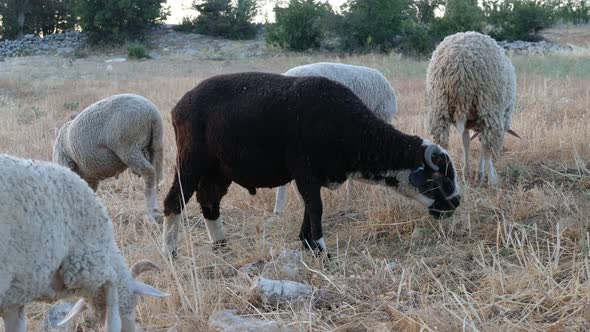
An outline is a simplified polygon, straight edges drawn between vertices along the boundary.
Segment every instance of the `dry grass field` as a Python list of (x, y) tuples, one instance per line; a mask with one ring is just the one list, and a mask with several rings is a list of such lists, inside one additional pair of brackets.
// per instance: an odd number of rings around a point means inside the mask
[[(432, 219), (420, 206), (383, 188), (356, 183), (349, 198), (345, 190), (323, 191), (325, 238), (334, 258), (329, 262), (304, 253), (302, 258), (308, 268), (303, 280), (332, 294), (332, 305), (310, 303), (271, 309), (260, 306), (246, 294), (252, 279), (236, 271), (247, 262), (272, 261), (283, 248), (301, 249), (297, 236), (304, 211), (292, 188), (286, 214), (273, 217), (274, 189), (261, 189), (255, 197), (234, 183), (221, 205), (229, 244), (226, 250), (213, 251), (208, 244), (206, 231), (195, 199), (188, 204), (176, 262), (169, 261), (160, 254), (161, 226), (150, 223), (144, 211), (143, 182), (129, 172), (101, 184), (97, 193), (108, 208), (116, 229), (117, 242), (130, 263), (146, 258), (161, 264), (162, 272), (143, 275), (142, 280), (174, 295), (165, 299), (145, 298), (138, 305), (138, 323), (147, 331), (208, 331), (209, 315), (220, 309), (236, 309), (240, 315), (278, 321), (294, 331), (475, 331), (590, 331), (590, 116), (590, 58), (586, 55), (560, 55), (541, 57), (513, 57), (518, 77), (518, 104), (513, 126), (524, 139), (507, 136), (502, 157), (496, 163), (502, 183), (496, 188), (476, 185), (472, 180), (462, 184), (463, 200), (453, 217), (440, 221)], [(156, 60), (117, 62), (107, 71), (106, 55), (73, 60), (53, 57), (31, 57), (7, 59), (0, 63), (0, 151), (28, 158), (50, 160), (56, 129), (72, 113), (108, 95), (127, 92), (142, 94), (159, 106), (165, 122), (165, 182), (159, 194), (160, 205), (171, 183), (175, 156), (174, 134), (170, 122), (170, 111), (180, 97), (200, 81), (215, 74), (244, 71), (282, 72), (295, 65), (320, 61), (335, 61), (376, 67), (388, 77), (398, 96), (399, 113), (393, 124), (403, 131), (427, 137), (427, 110), (424, 87), (427, 62), (395, 56), (372, 55), (342, 58), (317, 55), (210, 62), (169, 55)], [(36, 331), (49, 305), (35, 304), (27, 307), (29, 330)], [(460, 166), (462, 154), (458, 135), (453, 132), (450, 152)], [(89, 314), (86, 321), (79, 320), (78, 332), (96, 330)], [(475, 168), (480, 144), (475, 143), (471, 168)]]

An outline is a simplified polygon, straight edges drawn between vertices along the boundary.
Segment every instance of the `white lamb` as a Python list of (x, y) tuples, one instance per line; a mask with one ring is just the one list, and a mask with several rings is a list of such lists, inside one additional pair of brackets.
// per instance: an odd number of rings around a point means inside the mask
[(103, 99), (89, 106), (60, 128), (53, 150), (53, 161), (61, 165), (68, 167), (85, 179), (91, 188), (96, 190), (100, 181), (110, 177), (116, 176), (128, 168), (134, 173), (144, 178), (146, 203), (150, 214), (155, 220), (161, 220), (162, 214), (157, 203), (157, 185), (162, 180), (163, 156), (163, 125), (161, 116), (157, 107), (147, 99), (141, 96), (132, 94), (120, 94)]
[(480, 137), (482, 148), (480, 159), (478, 177), (480, 181), (484, 181), (486, 165), (488, 170), (488, 183), (493, 185), (497, 184), (497, 176), (492, 161), (492, 155), (497, 156), (500, 152), (506, 132), (519, 137), (511, 128), (511, 116), (514, 110), (516, 101), (516, 78), (513, 65), (501, 49), (491, 37), (475, 32), (466, 32), (452, 35), (445, 38), (434, 51), (427, 70), (426, 90), (430, 106), (430, 132), (435, 142), (443, 147), (448, 148), (449, 126), (454, 124), (462, 138), (464, 150), (464, 178), (469, 172), (469, 147), (470, 143), (469, 130), (474, 130)]
[(5, 331), (10, 332), (24, 332), (26, 328), (25, 304), (35, 301), (53, 302), (66, 297), (82, 297), (63, 322), (69, 320), (86, 307), (86, 301), (94, 310), (101, 322), (106, 322), (105, 330), (109, 332), (135, 331), (135, 308), (138, 295), (169, 296), (152, 287), (135, 280), (135, 276), (146, 270), (158, 268), (153, 263), (146, 261), (139, 262), (130, 271), (115, 242), (113, 226), (105, 208), (96, 195), (80, 177), (68, 169), (52, 163), (22, 159), (3, 154), (0, 158), (0, 316), (4, 319)]
[[(284, 73), (284, 75), (300, 77), (305, 76), (321, 76), (343, 84), (358, 96), (368, 108), (374, 112), (379, 118), (390, 124), (397, 111), (397, 105), (395, 93), (385, 76), (377, 70), (369, 67), (337, 63), (321, 62), (295, 67)], [(287, 184), (277, 188), (274, 212), (279, 214), (284, 212), (285, 207), (287, 200)], [(350, 190), (350, 182), (347, 182), (347, 189)]]

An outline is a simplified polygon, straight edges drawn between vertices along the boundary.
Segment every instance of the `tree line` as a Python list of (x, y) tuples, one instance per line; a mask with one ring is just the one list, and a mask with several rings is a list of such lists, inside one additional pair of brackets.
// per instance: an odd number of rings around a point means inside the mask
[[(588, 23), (590, 19), (590, 0), (366, 0), (347, 0), (337, 11), (325, 0), (289, 0), (274, 7), (275, 20), (264, 24), (267, 42), (274, 46), (290, 50), (300, 51), (323, 47), (350, 52), (385, 51), (395, 50), (410, 54), (428, 54), (443, 37), (456, 32), (470, 30), (484, 32), (499, 40), (535, 40), (539, 30), (557, 23)], [(91, 44), (116, 43), (140, 39), (149, 28), (163, 22), (170, 13), (165, 0), (0, 0), (0, 33), (3, 39), (21, 38), (26, 34), (44, 35), (66, 31), (75, 28), (87, 32)], [(263, 0), (196, 0), (191, 5), (200, 14), (195, 17), (185, 17), (177, 27), (179, 31), (193, 32), (233, 39), (247, 39), (256, 37), (260, 24), (254, 24)]]

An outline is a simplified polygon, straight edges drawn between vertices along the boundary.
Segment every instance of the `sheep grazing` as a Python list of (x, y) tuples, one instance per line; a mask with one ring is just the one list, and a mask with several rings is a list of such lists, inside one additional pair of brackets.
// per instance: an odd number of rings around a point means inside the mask
[(97, 189), (99, 181), (116, 176), (128, 168), (134, 173), (144, 178), (146, 203), (150, 215), (156, 220), (161, 220), (162, 214), (157, 202), (157, 185), (162, 180), (163, 156), (163, 125), (161, 116), (157, 107), (147, 99), (141, 96), (132, 94), (120, 94), (103, 99), (89, 106), (66, 123), (60, 128), (53, 149), (53, 161), (61, 165), (68, 167), (85, 179), (93, 190)]
[(285, 184), (294, 179), (305, 204), (305, 211), (299, 239), (313, 250), (325, 250), (321, 221), (322, 211), (320, 187), (333, 188), (350, 177), (395, 188), (398, 192), (425, 205), (433, 216), (445, 217), (451, 214), (459, 204), (460, 196), (453, 163), (447, 152), (420, 137), (403, 134), (374, 115), (351, 90), (337, 82), (321, 77), (293, 77), (264, 73), (239, 73), (212, 77), (204, 81), (183, 96), (171, 112), (177, 147), (177, 162), (174, 181), (164, 201), (164, 248), (169, 253), (176, 254), (176, 242), (182, 210), (195, 191), (205, 220), (211, 243), (217, 245), (226, 243), (220, 211), (220, 202), (232, 181), (254, 193), (260, 187), (270, 188)]
[(435, 142), (446, 149), (448, 145), (449, 127), (454, 124), (462, 138), (464, 150), (464, 177), (469, 174), (469, 149), (470, 141), (469, 130), (474, 130), (481, 140), (482, 148), (477, 176), (480, 181), (484, 181), (487, 166), (488, 184), (497, 185), (497, 175), (491, 158), (500, 154), (505, 132), (520, 137), (511, 127), (511, 116), (514, 110), (516, 101), (516, 78), (514, 68), (511, 62), (492, 38), (475, 32), (453, 34), (445, 38), (434, 51), (427, 72), (426, 90), (430, 106), (430, 132)]
[(113, 226), (105, 208), (96, 195), (80, 177), (64, 167), (52, 163), (22, 159), (7, 155), (0, 155), (0, 236), (0, 316), (4, 319), (5, 331), (10, 332), (25, 332), (26, 326), (25, 304), (35, 301), (53, 302), (66, 297), (82, 297), (65, 319), (64, 323), (83, 310), (87, 303), (92, 307), (101, 321), (106, 321), (105, 331), (135, 331), (135, 307), (138, 295), (168, 296), (169, 295), (133, 279), (140, 273), (157, 267), (149, 261), (138, 262), (130, 271), (115, 242)]
[[(287, 71), (284, 75), (289, 76), (301, 77), (306, 76), (321, 76), (343, 84), (354, 92), (375, 115), (390, 124), (397, 111), (396, 95), (384, 75), (376, 69), (360, 66), (336, 63), (321, 62), (295, 67)], [(274, 212), (278, 214), (283, 213), (287, 200), (287, 185), (277, 188)], [(347, 182), (347, 188), (350, 192), (350, 182)]]

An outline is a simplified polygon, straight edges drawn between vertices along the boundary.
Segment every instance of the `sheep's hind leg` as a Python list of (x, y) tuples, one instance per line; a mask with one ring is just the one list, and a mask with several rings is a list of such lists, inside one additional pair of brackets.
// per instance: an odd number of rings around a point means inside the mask
[(11, 307), (7, 309), (4, 309), (3, 318), (6, 332), (26, 332), (26, 315), (24, 311), (24, 306), (19, 306), (17, 307)]
[(285, 185), (278, 187), (276, 191), (275, 206), (273, 212), (276, 214), (281, 214), (284, 212), (287, 201), (288, 195), (288, 184), (285, 184)]
[(498, 179), (497, 174), (495, 168), (493, 164), (492, 156), (493, 154), (492, 152), (488, 150), (486, 164), (487, 162), (488, 174), (488, 185), (494, 186), (498, 184)]
[(485, 180), (485, 172), (487, 157), (486, 158), (487, 153), (485, 149), (485, 148), (482, 147), (482, 149), (480, 153), (480, 157), (478, 167), (478, 171), (476, 174), (476, 181), (480, 183), (481, 185)]
[(469, 161), (470, 143), (471, 139), (468, 130), (464, 130), (462, 136), (464, 155), (463, 179), (465, 181), (469, 176), (470, 168)]
[(146, 159), (144, 153), (140, 151), (136, 152), (124, 159), (120, 157), (123, 162), (129, 167), (131, 171), (140, 175), (144, 180), (144, 192), (147, 208), (150, 215), (156, 222), (161, 222), (163, 216), (162, 211), (158, 208), (157, 195), (157, 177), (155, 169), (151, 163)]

